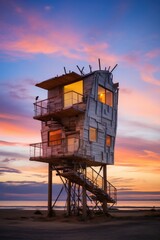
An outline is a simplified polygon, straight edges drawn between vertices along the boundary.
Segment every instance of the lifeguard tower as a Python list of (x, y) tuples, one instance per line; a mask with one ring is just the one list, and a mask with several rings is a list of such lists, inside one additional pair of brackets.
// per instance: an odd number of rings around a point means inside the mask
[(91, 66), (89, 74), (84, 74), (82, 69), (78, 67), (80, 74), (73, 72), (67, 73), (65, 69), (65, 74), (47, 80), (35, 85), (48, 91), (48, 99), (34, 102), (34, 119), (41, 121), (41, 134), (42, 142), (29, 145), (31, 149), (30, 161), (36, 161), (48, 163), (48, 214), (51, 215), (53, 207), (57, 201), (61, 192), (59, 193), (55, 202), (52, 202), (52, 171), (56, 171), (56, 173), (61, 179), (67, 194), (66, 201), (66, 210), (68, 215), (81, 213), (85, 218), (89, 210), (100, 209), (105, 213), (107, 210), (108, 203), (115, 204), (117, 200), (117, 194), (116, 189), (112, 184), (107, 181), (107, 165), (114, 164), (114, 150), (117, 125), (118, 91), (119, 83), (113, 83), (113, 70), (116, 66), (111, 70), (101, 70), (100, 61), (99, 59), (99, 70), (92, 71)]

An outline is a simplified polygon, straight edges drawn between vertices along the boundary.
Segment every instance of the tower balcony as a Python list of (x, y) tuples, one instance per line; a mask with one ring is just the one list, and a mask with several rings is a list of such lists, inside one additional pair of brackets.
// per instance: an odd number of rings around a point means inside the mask
[(57, 96), (40, 101), (38, 101), (34, 103), (34, 117), (32, 118), (42, 121), (46, 121), (51, 119), (52, 118), (57, 118), (59, 119), (63, 117), (67, 117), (75, 115), (85, 111), (86, 105), (86, 104), (84, 100), (84, 96), (81, 94), (74, 91), (69, 91), (60, 96)]
[(100, 165), (94, 161), (94, 156), (92, 156), (92, 148), (90, 144), (86, 141), (77, 136), (78, 137), (74, 137), (68, 136), (69, 137), (58, 139), (53, 141), (49, 141), (37, 143), (30, 144), (30, 160), (32, 161), (47, 162), (47, 163), (51, 162), (55, 163), (59, 166), (63, 161), (64, 160), (71, 160), (78, 161), (82, 163), (87, 162), (88, 164), (95, 165)]

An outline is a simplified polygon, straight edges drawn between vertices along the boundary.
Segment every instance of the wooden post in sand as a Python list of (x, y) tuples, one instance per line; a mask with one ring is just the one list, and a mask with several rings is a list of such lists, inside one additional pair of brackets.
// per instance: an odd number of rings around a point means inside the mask
[[(85, 221), (87, 214), (87, 203), (86, 192), (86, 188), (84, 184), (82, 187), (82, 212), (83, 218)], [(86, 179), (86, 169), (84, 169), (84, 176)]]
[(71, 182), (72, 181), (68, 180), (68, 190), (67, 203), (67, 215), (70, 216), (71, 214)]
[[(107, 193), (107, 165), (104, 165), (103, 168), (103, 184), (104, 192)], [(107, 213), (107, 200), (106, 198), (103, 202), (103, 212), (106, 213)]]
[(52, 215), (52, 165), (50, 162), (48, 165), (48, 216), (51, 217)]
[(86, 198), (86, 189), (84, 185), (82, 188), (82, 200), (83, 206), (81, 207), (83, 207), (82, 211), (83, 219), (85, 220), (87, 215), (87, 211)]

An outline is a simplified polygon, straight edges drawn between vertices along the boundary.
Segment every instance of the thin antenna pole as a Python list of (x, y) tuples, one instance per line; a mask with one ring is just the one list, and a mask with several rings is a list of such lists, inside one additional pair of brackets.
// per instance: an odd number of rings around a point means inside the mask
[(108, 72), (110, 69), (110, 65), (108, 68)]
[(80, 69), (78, 65), (76, 65), (82, 76), (83, 75), (84, 75), (83, 71), (84, 67), (83, 66), (82, 70)]
[(99, 65), (99, 70), (101, 70), (101, 66), (100, 59), (98, 59)]
[(67, 74), (66, 69), (64, 66), (64, 73)]
[(116, 64), (111, 71), (111, 72), (116, 68), (118, 64)]
[(93, 66), (89, 65), (90, 70), (90, 74), (92, 71), (92, 67)]

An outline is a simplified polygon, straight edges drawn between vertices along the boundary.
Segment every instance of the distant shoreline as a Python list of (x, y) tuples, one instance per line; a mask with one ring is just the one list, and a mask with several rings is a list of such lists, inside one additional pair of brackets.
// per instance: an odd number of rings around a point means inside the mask
[[(158, 206), (115, 206), (111, 207), (108, 207), (109, 212), (110, 211), (121, 210), (126, 210), (133, 211), (137, 209), (138, 210), (160, 210), (160, 207)], [(47, 206), (39, 206), (41, 205), (33, 206), (28, 206), (24, 205), (18, 206), (14, 205), (8, 206), (2, 205), (4, 206), (0, 206), (0, 210), (5, 209), (7, 210), (12, 209), (23, 210), (27, 211), (30, 210), (34, 210), (38, 209), (40, 210), (47, 211)], [(65, 207), (63, 206), (55, 206), (53, 209), (58, 211), (65, 210)]]

